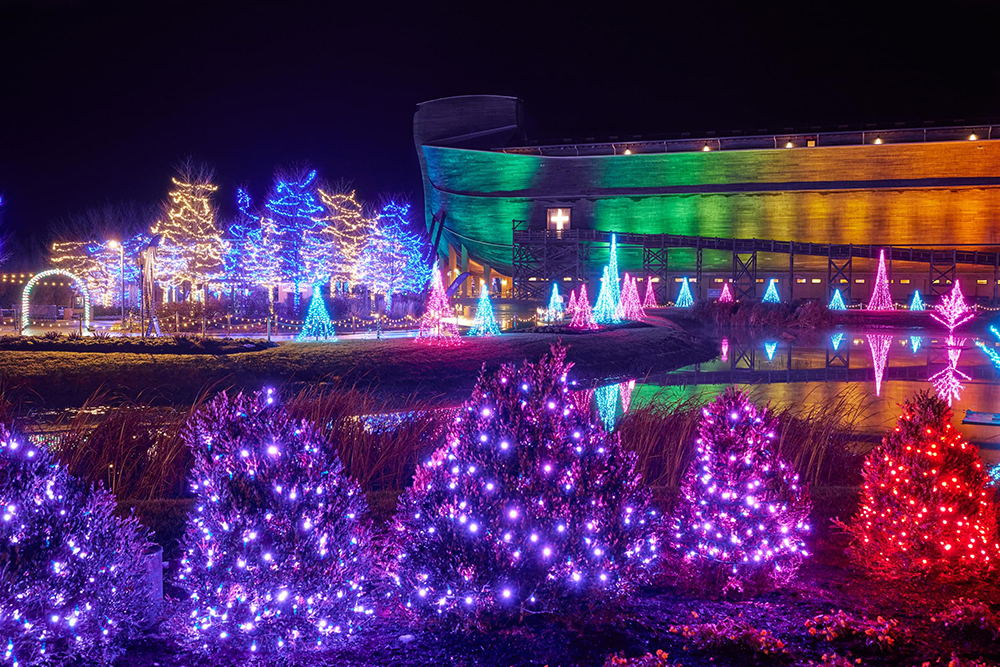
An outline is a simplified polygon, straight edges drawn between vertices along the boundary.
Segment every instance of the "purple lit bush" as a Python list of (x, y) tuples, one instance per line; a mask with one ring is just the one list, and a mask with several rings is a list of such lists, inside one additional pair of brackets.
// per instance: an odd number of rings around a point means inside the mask
[(189, 596), (178, 620), (180, 633), (194, 646), (206, 652), (267, 655), (277, 662), (329, 644), (332, 639), (351, 632), (370, 611), (363, 603), (371, 553), (366, 501), (358, 485), (344, 474), (341, 463), (309, 422), (292, 420), (270, 392), (231, 397), (221, 393), (188, 421), (184, 436), (195, 458), (190, 478), (196, 502), (185, 531), (179, 583)]
[(481, 375), (470, 400), (463, 406), (446, 436), (446, 442), (416, 472), (414, 484), (401, 499), (395, 525), (398, 546), (398, 579), (404, 603), (416, 612), (464, 627), (514, 622), (531, 612), (565, 612), (603, 603), (631, 589), (658, 553), (653, 527), (655, 513), (648, 508), (648, 492), (641, 486), (634, 454), (623, 449), (617, 436), (605, 432), (588, 413), (577, 408), (568, 393), (565, 348), (553, 347), (551, 354), (532, 364), (502, 366), (498, 372)]
[(103, 489), (92, 487), (70, 475), (44, 448), (38, 448), (0, 427), (0, 537), (0, 647), (6, 664), (22, 667), (39, 665), (108, 664), (121, 652), (121, 644), (136, 631), (150, 605), (142, 555), (149, 545), (148, 534), (133, 518), (114, 517), (115, 498)]
[(800, 485), (798, 476), (777, 452), (777, 420), (769, 415), (767, 408), (758, 408), (740, 391), (730, 387), (702, 410), (696, 456), (682, 482), (681, 496), (674, 514), (672, 541), (680, 553), (682, 583), (696, 590), (713, 593), (759, 593), (788, 583), (793, 577), (802, 559), (808, 555), (804, 539), (810, 532), (808, 521), (811, 505), (807, 490)]

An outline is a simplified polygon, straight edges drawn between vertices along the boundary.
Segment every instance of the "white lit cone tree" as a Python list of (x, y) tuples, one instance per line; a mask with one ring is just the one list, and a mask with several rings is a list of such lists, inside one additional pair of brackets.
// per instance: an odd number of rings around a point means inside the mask
[(570, 398), (564, 348), (556, 347), (538, 362), (504, 366), (495, 372), (482, 374), (474, 390), (447, 433), (446, 442), (416, 472), (414, 484), (402, 497), (395, 525), (398, 547), (398, 579), (405, 605), (420, 613), (462, 626), (514, 622), (531, 612), (560, 612), (603, 603), (633, 588), (658, 551), (652, 524), (656, 513), (648, 508), (648, 491), (641, 486), (635, 454), (623, 448), (617, 435), (609, 434)]

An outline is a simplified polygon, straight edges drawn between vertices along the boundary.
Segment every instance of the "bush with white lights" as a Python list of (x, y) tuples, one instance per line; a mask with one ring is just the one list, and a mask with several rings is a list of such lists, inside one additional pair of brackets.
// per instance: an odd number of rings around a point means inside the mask
[(420, 613), (462, 626), (514, 622), (532, 612), (563, 612), (603, 603), (631, 589), (658, 554), (647, 490), (641, 485), (634, 454), (623, 449), (618, 436), (606, 431), (570, 399), (564, 348), (554, 347), (550, 355), (522, 366), (506, 365), (496, 372), (482, 374), (469, 401), (460, 410), (446, 436), (446, 442), (416, 472), (414, 484), (402, 497), (396, 520), (398, 581), (405, 605)]
[(185, 531), (179, 583), (187, 594), (179, 629), (190, 643), (204, 652), (269, 655), (276, 660), (329, 645), (333, 639), (351, 632), (372, 610), (364, 604), (371, 552), (366, 500), (358, 485), (344, 474), (339, 458), (331, 451), (311, 423), (291, 419), (271, 391), (249, 395), (219, 395), (190, 420), (184, 436), (195, 457), (190, 482), (196, 501)]

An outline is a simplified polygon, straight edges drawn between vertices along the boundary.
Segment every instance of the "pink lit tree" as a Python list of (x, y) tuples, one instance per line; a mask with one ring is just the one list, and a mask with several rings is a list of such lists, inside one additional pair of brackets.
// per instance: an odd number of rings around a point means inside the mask
[(950, 293), (944, 296), (931, 315), (934, 319), (948, 327), (950, 332), (973, 318), (975, 311), (966, 302), (960, 286), (960, 282), (956, 280)]
[(577, 301), (576, 290), (571, 290), (569, 299), (568, 304), (565, 311), (567, 317), (572, 318), (575, 312), (577, 305)]
[(417, 342), (426, 342), (432, 344), (455, 344), (461, 342), (456, 323), (449, 319), (450, 309), (437, 261), (436, 260), (431, 274), (430, 289), (426, 306), (425, 312), (421, 319), (417, 338)]
[(608, 602), (634, 588), (659, 552), (653, 524), (656, 518), (636, 469), (636, 456), (593, 420), (589, 411), (580, 410), (570, 396), (565, 348), (556, 347), (537, 363), (507, 364), (495, 372), (484, 373), (446, 435), (445, 443), (416, 472), (413, 486), (402, 495), (396, 520), (399, 594), (412, 611), (465, 627), (517, 622), (530, 613), (563, 613)]
[(888, 355), (891, 345), (892, 336), (886, 334), (867, 334), (866, 338), (869, 345), (873, 360), (873, 365), (876, 388), (876, 395), (880, 397), (881, 391), (881, 386), (887, 364)]
[(176, 630), (193, 648), (206, 653), (269, 656), (268, 664), (322, 648), (339, 636), (347, 635), (372, 611), (362, 602), (372, 557), (366, 499), (359, 486), (344, 473), (340, 460), (312, 423), (292, 419), (270, 391), (231, 397), (221, 393), (190, 419), (183, 434), (194, 458), (190, 479), (196, 505), (186, 525), (178, 584), (188, 594), (175, 621)]
[(645, 314), (639, 298), (637, 283), (635, 278), (626, 273), (622, 289), (620, 305), (622, 319), (635, 321), (644, 318)]
[(644, 300), (642, 305), (644, 309), (653, 308), (659, 308), (656, 299), (653, 280), (652, 276), (647, 276), (647, 280)]
[(584, 330), (595, 330), (599, 328), (598, 324), (595, 321), (589, 301), (585, 284), (580, 286), (580, 292), (569, 328)]
[(884, 250), (880, 250), (880, 256), (874, 290), (871, 298), (866, 309), (876, 311), (889, 311), (894, 310), (894, 305), (889, 288), (885, 261)]
[(711, 592), (753, 594), (786, 584), (792, 579), (803, 558), (808, 555), (805, 539), (810, 533), (808, 519), (811, 508), (809, 495), (789, 463), (778, 454), (777, 421), (766, 408), (758, 408), (743, 392), (731, 387), (706, 406), (698, 428), (697, 453), (682, 482), (681, 496), (673, 518), (672, 542), (681, 555), (681, 579), (688, 587)]
[(733, 303), (733, 297), (729, 287), (729, 283), (725, 283), (719, 298), (719, 303)]
[(996, 506), (988, 475), (976, 447), (966, 441), (952, 426), (953, 413), (944, 401), (925, 392), (904, 402), (895, 426), (867, 456), (863, 468), (863, 485), (860, 509), (846, 527), (854, 540), (848, 553), (854, 562), (875, 574), (891, 577), (934, 574), (952, 578), (978, 574), (996, 567), (1000, 554)]

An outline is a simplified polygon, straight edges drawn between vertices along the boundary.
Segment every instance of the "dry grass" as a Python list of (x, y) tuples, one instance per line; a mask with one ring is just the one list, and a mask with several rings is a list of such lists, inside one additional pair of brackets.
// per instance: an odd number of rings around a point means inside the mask
[[(860, 460), (867, 448), (858, 430), (872, 408), (871, 401), (849, 387), (830, 401), (819, 401), (807, 409), (799, 406), (811, 404), (807, 397), (796, 405), (776, 406), (776, 413), (782, 426), (779, 436), (779, 450), (793, 465), (805, 482), (813, 484), (848, 484), (854, 482), (859, 472)], [(618, 425), (624, 444), (638, 453), (640, 470), (648, 484), (657, 487), (678, 487), (689, 463), (692, 459), (703, 400), (692, 398), (675, 398), (664, 392), (647, 405), (632, 410)]]

